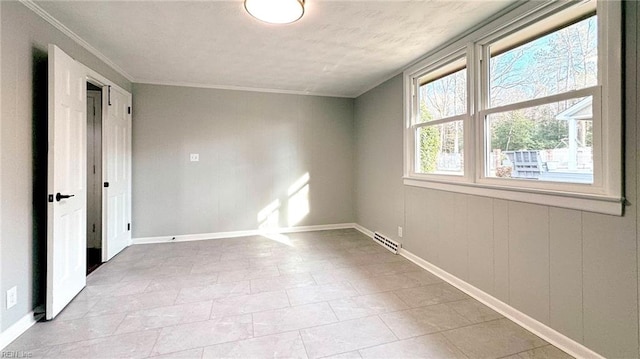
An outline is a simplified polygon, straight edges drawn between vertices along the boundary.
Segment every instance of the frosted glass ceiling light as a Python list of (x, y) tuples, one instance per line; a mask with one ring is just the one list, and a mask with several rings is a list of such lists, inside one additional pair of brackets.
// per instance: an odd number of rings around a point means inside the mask
[(249, 14), (258, 19), (267, 23), (280, 24), (292, 23), (300, 19), (304, 13), (304, 0), (245, 0), (244, 3), (245, 8)]

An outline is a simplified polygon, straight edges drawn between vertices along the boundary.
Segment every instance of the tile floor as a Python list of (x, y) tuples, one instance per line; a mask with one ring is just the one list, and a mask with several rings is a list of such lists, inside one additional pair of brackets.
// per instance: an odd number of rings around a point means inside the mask
[(87, 277), (87, 286), (54, 321), (38, 323), (4, 350), (31, 354), (33, 358), (277, 358), (571, 358), (564, 353), (400, 256), (393, 255), (356, 230), (335, 230), (273, 236), (269, 238), (261, 236), (203, 241), (131, 246)]

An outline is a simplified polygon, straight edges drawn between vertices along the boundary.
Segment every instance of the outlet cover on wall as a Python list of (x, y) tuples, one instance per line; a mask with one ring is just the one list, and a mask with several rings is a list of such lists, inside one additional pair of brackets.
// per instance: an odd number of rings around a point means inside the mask
[(190, 161), (193, 162), (198, 162), (199, 160), (199, 154), (195, 154), (194, 153), (190, 154)]
[(6, 306), (8, 310), (17, 304), (17, 287), (15, 286), (6, 291)]
[(398, 227), (398, 237), (401, 238), (403, 237), (403, 227), (399, 226)]

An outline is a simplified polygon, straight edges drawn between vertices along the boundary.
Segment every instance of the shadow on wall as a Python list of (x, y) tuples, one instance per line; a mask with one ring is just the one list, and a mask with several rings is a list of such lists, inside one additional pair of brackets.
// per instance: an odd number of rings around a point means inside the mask
[(300, 223), (310, 212), (309, 196), (310, 176), (308, 171), (289, 186), (286, 197), (272, 201), (257, 214), (258, 227), (260, 231), (264, 232), (266, 237), (286, 243), (286, 237), (277, 235), (278, 228), (285, 227), (293, 227)]
[(32, 106), (32, 148), (33, 152), (32, 165), (32, 199), (33, 221), (32, 225), (33, 231), (32, 245), (33, 257), (32, 269), (33, 273), (33, 295), (32, 304), (34, 308), (39, 305), (45, 303), (46, 283), (46, 251), (47, 229), (47, 172), (48, 160), (47, 155), (48, 133), (48, 57), (46, 52), (36, 48), (32, 48), (32, 63), (33, 68), (32, 75), (32, 95), (33, 99)]

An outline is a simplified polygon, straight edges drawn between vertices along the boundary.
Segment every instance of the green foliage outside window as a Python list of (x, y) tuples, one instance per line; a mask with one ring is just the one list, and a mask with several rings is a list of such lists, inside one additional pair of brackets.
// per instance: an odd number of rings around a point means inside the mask
[[(432, 173), (436, 170), (437, 162), (437, 156), (441, 145), (440, 134), (436, 126), (425, 126), (420, 129), (419, 133), (420, 155), (420, 172), (425, 173)], [(422, 103), (420, 107), (420, 118), (428, 122), (432, 117), (424, 103)]]

